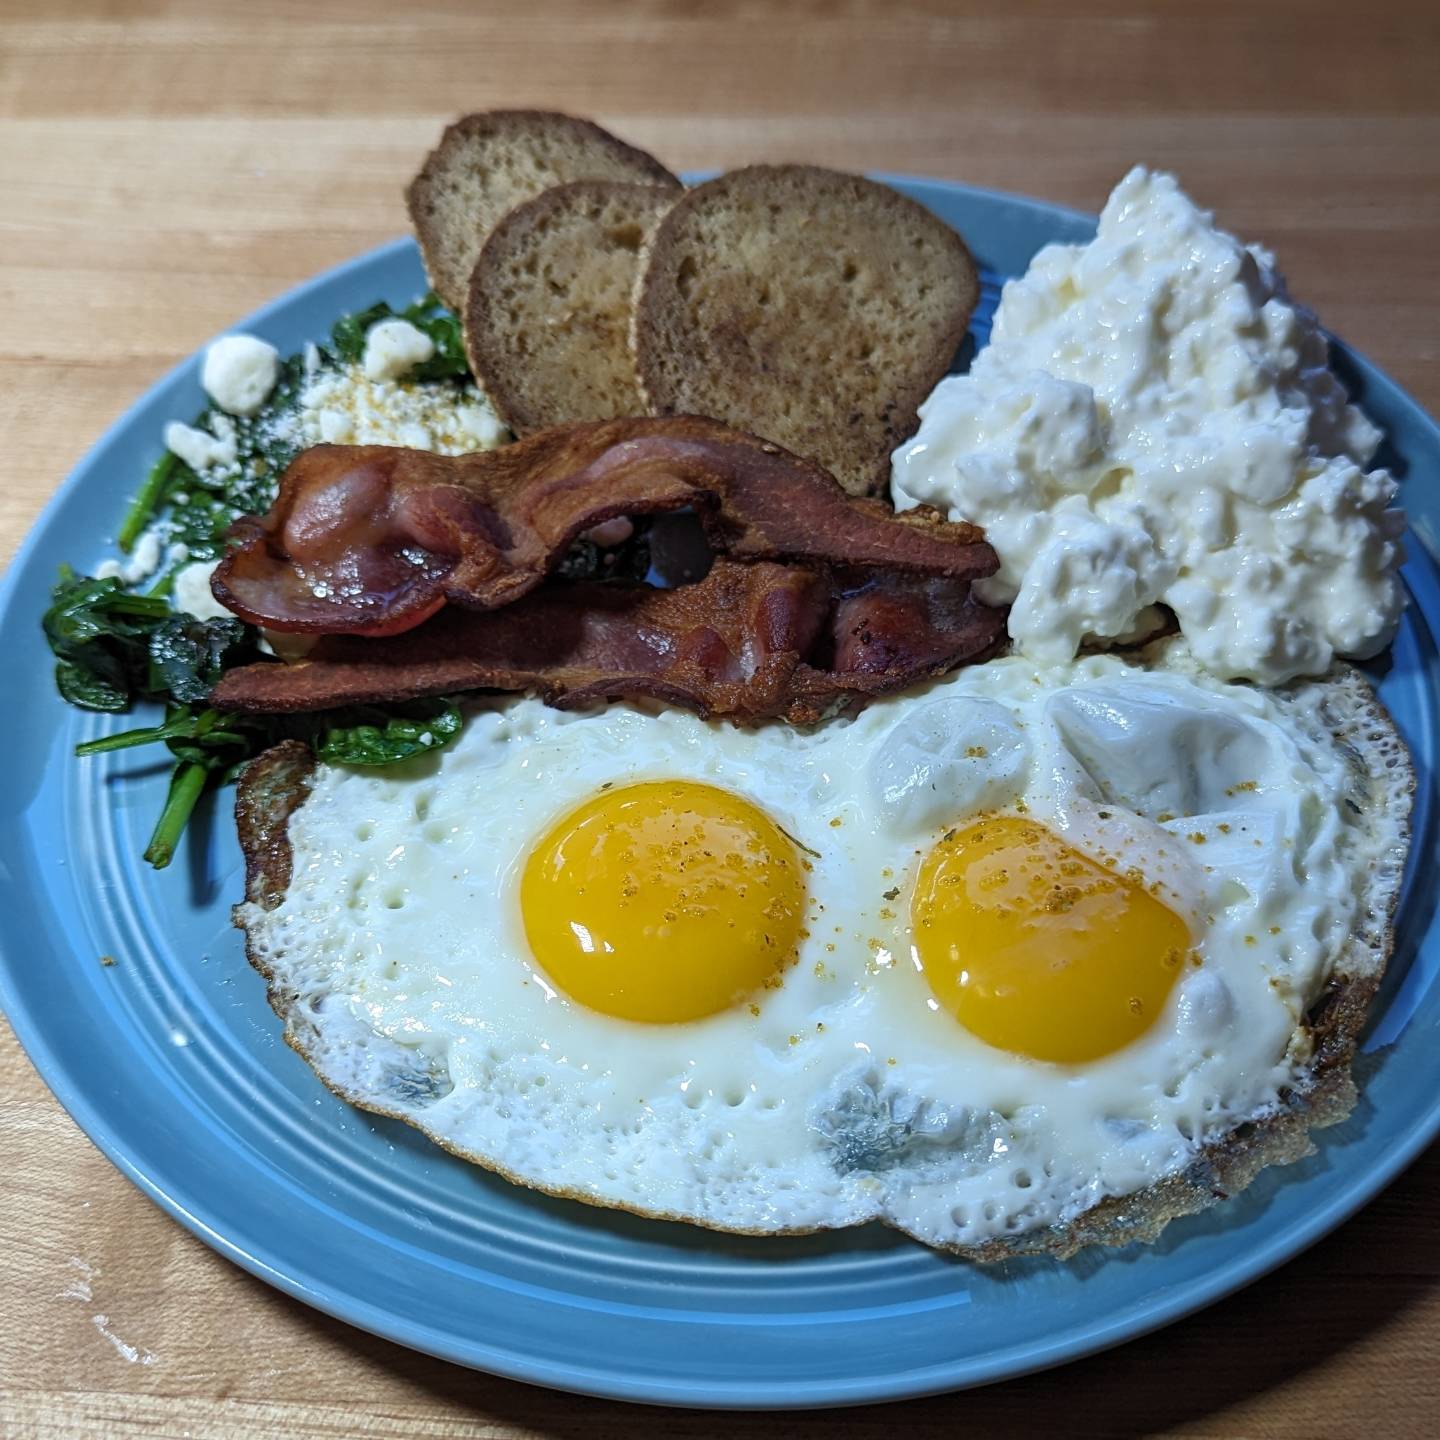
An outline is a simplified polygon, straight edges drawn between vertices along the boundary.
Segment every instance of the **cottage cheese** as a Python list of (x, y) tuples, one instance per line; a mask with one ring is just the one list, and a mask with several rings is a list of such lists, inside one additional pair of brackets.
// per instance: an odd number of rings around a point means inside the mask
[(236, 334), (222, 337), (208, 347), (202, 366), (202, 386), (219, 408), (233, 415), (247, 417), (255, 415), (274, 388), (278, 378), (280, 365), (278, 353), (274, 346), (252, 335)]
[(892, 494), (901, 509), (925, 502), (984, 526), (1002, 567), (980, 590), (993, 603), (1013, 602), (1009, 630), (1019, 649), (1047, 662), (1069, 659), (1086, 639), (1131, 639), (1155, 627), (1161, 602), (1174, 612), (1196, 658), (1216, 674), (1273, 683), (1326, 670), (1335, 654), (1363, 658), (1381, 651), (1394, 634), (1403, 602), (1397, 571), (1403, 515), (1391, 506), (1397, 487), (1385, 470), (1367, 471), (1381, 437), (1329, 372), (1327, 344), (1313, 315), (1291, 303), (1271, 256), (1216, 229), (1170, 176), (1136, 168), (1114, 190), (1091, 245), (1046, 247), (1024, 277), (1006, 285), (989, 344), (966, 375), (944, 379), (921, 407), (921, 429), (893, 458)]

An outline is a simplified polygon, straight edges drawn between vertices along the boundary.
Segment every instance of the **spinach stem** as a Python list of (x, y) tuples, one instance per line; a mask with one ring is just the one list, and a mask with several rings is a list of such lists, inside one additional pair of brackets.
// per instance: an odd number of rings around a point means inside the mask
[(179, 561), (168, 569), (145, 593), (145, 598), (157, 598), (168, 599), (172, 594), (176, 578), (181, 569), (186, 565), (187, 561)]
[(118, 547), (124, 553), (128, 553), (161, 501), (178, 460), (168, 449), (151, 469), (123, 519), (117, 538)]
[(165, 868), (171, 862), (178, 841), (205, 786), (209, 772), (205, 767), (192, 761), (180, 761), (173, 773), (167, 799), (144, 854), (143, 858), (157, 869)]
[(171, 737), (164, 726), (133, 729), (78, 744), (74, 752), (77, 757), (84, 757), (158, 742)]
[(147, 619), (163, 619), (171, 613), (171, 607), (164, 598), (152, 595), (128, 594), (118, 594), (104, 598), (103, 602), (105, 614), (132, 615)]

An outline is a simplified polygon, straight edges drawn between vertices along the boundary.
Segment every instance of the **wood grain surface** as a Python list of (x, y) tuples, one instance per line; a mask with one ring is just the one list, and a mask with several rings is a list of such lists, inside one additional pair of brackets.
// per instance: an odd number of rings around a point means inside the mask
[[(0, 561), (7, 559), (56, 483), (143, 387), (215, 332), (291, 284), (404, 230), (400, 190), (447, 117), (466, 110), (523, 103), (591, 114), (680, 169), (784, 158), (956, 178), (1093, 208), (1134, 160), (1167, 165), (1230, 226), (1277, 249), (1296, 293), (1436, 411), (1440, 407), (1440, 9), (1430, 0), (1123, 3), (939, 4), (644, 0), (631, 4), (507, 0), (446, 4), (325, 3), (2, 0), (0, 17), (0, 371), (6, 469), (0, 485)], [(228, 1265), (152, 1207), (105, 1162), (55, 1104), (6, 1030), (0, 1037), (0, 1431), (5, 1436), (604, 1436), (975, 1434), (1421, 1435), (1440, 1429), (1439, 1154), (1428, 1154), (1382, 1198), (1307, 1255), (1238, 1296), (1164, 1332), (1087, 1362), (961, 1396), (826, 1415), (732, 1417), (649, 1411), (542, 1392), (432, 1362), (319, 1316)]]

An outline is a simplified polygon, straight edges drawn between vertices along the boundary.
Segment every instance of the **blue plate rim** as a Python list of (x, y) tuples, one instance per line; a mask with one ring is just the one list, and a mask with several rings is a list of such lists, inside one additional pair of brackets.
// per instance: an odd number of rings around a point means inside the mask
[[(0, 933), (0, 1007), (40, 1077), (88, 1138), (139, 1190), (203, 1242), (254, 1276), (323, 1313), (407, 1348), (518, 1381), (595, 1397), (673, 1406), (743, 1410), (844, 1406), (927, 1396), (1023, 1376), (1080, 1359), (1171, 1324), (1249, 1285), (1312, 1246), (1394, 1181), (1440, 1134), (1439, 1094), (1380, 1165), (1364, 1172), (1353, 1171), (1296, 1227), (1268, 1238), (1220, 1271), (1155, 1299), (1144, 1297), (1102, 1320), (1072, 1328), (1068, 1338), (1042, 1349), (1029, 1342), (1001, 1351), (927, 1368), (846, 1382), (829, 1380), (757, 1386), (742, 1395), (730, 1386), (707, 1387), (688, 1382), (672, 1387), (651, 1380), (629, 1381), (607, 1369), (554, 1364), (475, 1340), (459, 1345), (452, 1336), (412, 1322), (356, 1296), (338, 1296), (307, 1279), (302, 1266), (280, 1260), (269, 1245), (247, 1237), (244, 1245), (210, 1224), (182, 1185), (164, 1183), (133, 1162), (103, 1113), (80, 1095), (63, 1062), (42, 1035), (40, 1021), (20, 1001), (8, 974), (14, 959), (5, 935)], [(45, 531), (70, 496), (85, 483), (86, 461), (125, 433), (142, 407), (193, 369), (198, 350), (158, 378), (103, 430), (41, 510), (0, 578), (0, 615), (6, 613)], [(1032, 197), (918, 175), (877, 171), (874, 178), (914, 191), (947, 191), (987, 203), (1022, 207), (1039, 221), (1094, 222), (1095, 216)], [(256, 326), (355, 269), (413, 252), (413, 240), (403, 235), (302, 281), (219, 333)], [(1368, 360), (1369, 369), (1421, 425), (1435, 425), (1416, 399)]]

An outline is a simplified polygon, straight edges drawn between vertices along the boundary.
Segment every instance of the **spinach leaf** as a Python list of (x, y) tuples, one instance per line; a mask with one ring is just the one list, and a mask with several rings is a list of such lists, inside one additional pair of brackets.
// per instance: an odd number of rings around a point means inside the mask
[(42, 625), (56, 659), (56, 685), (64, 699), (84, 709), (123, 713), (137, 696), (168, 694), (183, 703), (204, 700), (226, 666), (240, 662), (250, 645), (250, 631), (232, 616), (203, 621), (187, 614), (174, 612), (165, 596), (130, 594), (117, 578), (97, 579), (79, 576), (65, 566)]
[(123, 712), (146, 684), (149, 635), (171, 614), (165, 599), (129, 594), (117, 578), (96, 579), (80, 576), (65, 565), (41, 624), (57, 661), (56, 684), (64, 699), (84, 709)]
[(365, 310), (343, 317), (332, 329), (331, 346), (334, 356), (346, 364), (358, 363), (363, 357), (366, 332), (379, 321), (392, 318), (404, 319), (426, 334), (435, 345), (435, 355), (410, 370), (410, 378), (421, 381), (445, 379), (469, 379), (470, 370), (464, 347), (462, 328), (456, 316), (444, 307), (432, 291), (399, 313), (385, 302), (379, 302)]
[(43, 618), (44, 630), (55, 649), (68, 651), (105, 638), (131, 638), (148, 633), (152, 626), (170, 613), (170, 606), (163, 600), (127, 593), (118, 577), (99, 579), (77, 575), (69, 566), (63, 566), (52, 596), (52, 605)]
[(319, 758), (327, 762), (369, 767), (388, 765), (434, 749), (443, 748), (458, 735), (462, 726), (461, 712), (453, 700), (443, 699), (434, 701), (417, 701), (384, 709), (358, 708), (321, 717), (323, 723), (314, 747)]
[(457, 317), (443, 306), (435, 294), (431, 292), (403, 312), (403, 317), (427, 335), (435, 345), (437, 351), (431, 359), (416, 366), (411, 372), (412, 378), (423, 381), (447, 378), (468, 379), (471, 373), (465, 349), (461, 324)]
[[(175, 504), (167, 516), (171, 543), (183, 543), (187, 549), (187, 562), (218, 559), (224, 550), (226, 533), (239, 512), (237, 506), (228, 503), (225, 496), (198, 489), (188, 492), (185, 502)], [(268, 499), (262, 509), (268, 509)]]
[(387, 302), (380, 301), (364, 310), (343, 316), (331, 329), (331, 349), (337, 358), (347, 364), (359, 363), (363, 356), (366, 334), (371, 326), (381, 320), (394, 317), (395, 313)]
[(170, 615), (150, 634), (148, 690), (155, 693), (167, 691), (177, 700), (188, 703), (205, 700), (227, 666), (242, 662), (242, 651), (250, 648), (248, 632), (244, 624), (233, 616), (200, 620), (183, 612)]
[(163, 723), (96, 739), (75, 747), (77, 756), (87, 756), (163, 742), (177, 759), (167, 796), (143, 857), (158, 869), (168, 865), (196, 804), (208, 785), (231, 780), (245, 763), (284, 738), (304, 738), (323, 761), (368, 767), (392, 764), (447, 745), (458, 735), (464, 721), (456, 701), (447, 698), (412, 702), (392, 707), (358, 707), (310, 715), (247, 715), (227, 713), (196, 704), (169, 706)]
[(79, 708), (99, 712), (122, 713), (130, 708), (131, 690), (122, 665), (101, 653), (92, 659), (84, 663), (67, 660), (58, 661), (54, 671), (56, 687), (63, 699)]

